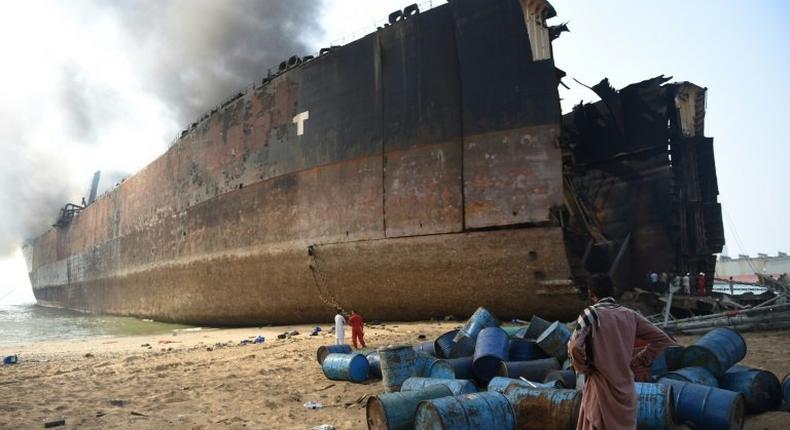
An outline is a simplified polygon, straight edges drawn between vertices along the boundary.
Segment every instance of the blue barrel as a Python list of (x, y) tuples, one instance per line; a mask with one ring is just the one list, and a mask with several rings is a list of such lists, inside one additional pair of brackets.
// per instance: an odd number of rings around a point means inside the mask
[(483, 392), (429, 400), (421, 402), (418, 407), (415, 419), (415, 430), (479, 430), (483, 429), (514, 430), (515, 424), (513, 413), (507, 400), (502, 394), (495, 392)]
[(524, 331), (524, 329), (528, 326), (517, 325), (519, 326), (501, 326), (501, 328), (507, 332), (509, 337), (514, 338), (519, 332)]
[(692, 383), (714, 387), (719, 387), (718, 381), (714, 375), (704, 367), (685, 367), (665, 374), (663, 378), (668, 378)]
[(443, 379), (435, 378), (413, 377), (408, 379), (401, 385), (401, 391), (416, 391), (432, 385), (443, 385), (449, 388), (454, 396), (463, 394), (474, 393), (478, 391), (476, 386), (470, 380), (460, 379)]
[(486, 388), (489, 391), (494, 391), (504, 393), (508, 386), (515, 385), (530, 388), (563, 388), (561, 383), (557, 381), (546, 383), (537, 382), (498, 376), (491, 379)]
[(369, 365), (366, 357), (361, 354), (349, 354), (331, 353), (325, 357), (322, 365), (322, 369), (325, 376), (330, 379), (335, 380), (358, 382), (362, 382), (368, 379)]
[(680, 346), (671, 346), (664, 349), (660, 355), (655, 359), (651, 365), (651, 376), (658, 378), (670, 371), (673, 371), (681, 368), (681, 363), (684, 347)]
[(530, 324), (523, 337), (527, 339), (531, 339), (536, 340), (544, 331), (550, 327), (551, 322), (541, 318), (536, 315), (533, 315)]
[(745, 407), (743, 395), (732, 391), (665, 378), (661, 378), (658, 383), (672, 386), (674, 398), (676, 421), (680, 424), (686, 424), (697, 430), (719, 430), (724, 429), (741, 430), (743, 426)]
[(532, 388), (511, 384), (505, 390), (504, 394), (510, 403), (515, 417), (516, 427), (520, 430), (524, 429), (535, 430), (575, 430), (578, 420), (582, 397), (582, 390), (576, 390), (541, 388)]
[(412, 347), (408, 346), (391, 346), (378, 349), (381, 370), (384, 387), (386, 392), (396, 392), (400, 390), (400, 386), (404, 381), (410, 377), (416, 376), (416, 354)]
[(562, 388), (572, 389), (576, 389), (576, 375), (575, 371), (571, 370), (553, 370), (548, 373), (542, 382), (547, 383), (558, 382), (562, 384)]
[(636, 390), (638, 398), (637, 419), (637, 430), (663, 430), (675, 428), (674, 411), (674, 397), (671, 385), (636, 382)]
[(462, 358), (446, 359), (444, 360), (453, 368), (454, 372), (456, 378), (463, 379), (469, 379), (473, 378), (472, 365), (473, 367), (473, 357), (460, 357)]
[(413, 346), (415, 352), (424, 354), (432, 356), (436, 356), (435, 351), (434, 341), (426, 341)]
[(739, 364), (735, 364), (726, 371), (725, 373), (744, 372), (746, 371), (757, 370), (757, 369), (743, 365)]
[(568, 356), (567, 353), (567, 345), (571, 335), (570, 330), (563, 324), (558, 321), (556, 321), (549, 326), (537, 339), (537, 344), (544, 352), (550, 356), (555, 357), (562, 363)]
[(783, 378), (782, 386), (782, 390), (786, 404), (790, 405), (790, 373)]
[(522, 377), (531, 381), (543, 381), (549, 372), (560, 369), (560, 362), (555, 358), (552, 357), (544, 359), (519, 362), (503, 362), (500, 366), (498, 374), (500, 376), (515, 378)]
[(728, 370), (719, 380), (719, 387), (728, 390), (744, 394), (746, 413), (759, 413), (771, 410), (775, 410), (780, 407), (782, 400), (782, 387), (778, 379), (773, 373), (758, 369), (746, 368), (742, 366), (738, 366), (737, 368)]
[(352, 347), (349, 345), (342, 344), (344, 345), (332, 345), (322, 346), (318, 348), (317, 353), (317, 360), (319, 364), (323, 364), (325, 357), (331, 353), (335, 353), (348, 354), (352, 352)]
[(372, 352), (369, 352), (366, 356), (369, 366), (369, 378), (380, 379), (382, 376), (381, 371), (379, 354), (376, 350)]
[(747, 349), (746, 344), (742, 336), (735, 330), (728, 328), (716, 328), (706, 334), (692, 345), (684, 349), (682, 356), (682, 367), (691, 367), (695, 366), (704, 367), (716, 376), (720, 376), (728, 369), (745, 357)]
[(425, 354), (417, 354), (415, 358), (416, 376), (422, 377), (437, 378), (451, 379), (455, 378), (455, 372), (451, 365), (445, 361)]
[(510, 342), (510, 349), (508, 361), (528, 361), (537, 359), (548, 358), (548, 356), (542, 349), (538, 347), (535, 340), (529, 339), (512, 338)]
[(484, 329), (490, 327), (498, 327), (500, 323), (498, 319), (491, 313), (483, 307), (479, 307), (455, 336), (454, 340), (456, 343), (461, 341), (465, 337), (475, 340), (480, 332)]
[(473, 365), (473, 372), (477, 380), (485, 384), (498, 373), (501, 363), (507, 359), (509, 354), (509, 339), (506, 332), (498, 327), (487, 327), (480, 331), (478, 335), (475, 349)]
[(457, 342), (454, 340), (459, 331), (460, 330), (452, 330), (438, 337), (434, 342), (434, 346), (435, 356), (438, 358), (448, 358), (471, 357), (474, 352), (475, 342), (473, 339), (466, 337)]
[(421, 401), (451, 396), (452, 392), (449, 388), (443, 385), (433, 385), (416, 390), (394, 393), (386, 393), (368, 398), (366, 409), (368, 428), (372, 430), (408, 430), (414, 428), (414, 420), (418, 405)]
[(527, 333), (529, 330), (530, 325), (525, 325), (527, 326), (521, 326), (520, 329), (513, 334), (512, 333), (511, 338), (516, 338), (523, 339), (527, 338)]

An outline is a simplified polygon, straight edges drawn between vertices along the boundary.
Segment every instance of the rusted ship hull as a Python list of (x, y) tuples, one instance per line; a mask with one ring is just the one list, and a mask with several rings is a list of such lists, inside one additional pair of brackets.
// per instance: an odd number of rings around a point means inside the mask
[[(564, 133), (557, 88), (560, 71), (553, 66), (550, 41), (555, 35), (544, 22), (554, 12), (547, 2), (535, 0), (457, 0), (398, 21), (363, 38), (308, 60), (294, 59), (249, 92), (238, 95), (191, 126), (163, 156), (25, 248), (34, 293), (40, 303), (74, 309), (203, 324), (232, 325), (318, 321), (328, 319), (337, 305), (380, 319), (417, 319), (449, 314), (466, 315), (482, 304), (504, 318), (539, 312), (546, 317), (570, 319), (584, 306), (578, 288), (591, 270), (610, 269), (624, 285), (638, 274), (618, 264), (623, 256), (659, 252), (662, 259), (688, 264), (679, 241), (659, 240), (635, 245), (619, 230), (598, 231), (589, 222), (607, 203), (605, 196), (588, 204), (573, 178), (585, 178), (572, 159), (580, 146)], [(680, 207), (670, 196), (675, 178), (666, 159), (655, 200)], [(672, 209), (657, 216), (652, 231), (669, 235), (678, 217)], [(712, 253), (705, 243), (692, 253), (703, 260)], [(640, 180), (630, 180), (624, 187), (642, 187)], [(610, 145), (605, 136), (595, 144)]]

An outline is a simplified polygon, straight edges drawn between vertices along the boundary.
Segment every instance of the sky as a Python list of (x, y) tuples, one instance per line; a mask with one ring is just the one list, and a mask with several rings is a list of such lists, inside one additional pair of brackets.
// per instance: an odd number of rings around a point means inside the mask
[[(65, 199), (77, 202), (86, 193), (94, 170), (104, 171), (103, 189), (145, 166), (164, 152), (183, 128), (232, 94), (266, 75), (266, 70), (292, 54), (309, 54), (331, 44), (342, 44), (373, 31), (390, 12), (403, 7), (409, 2), (386, 0), (290, 0), (286, 1), (218, 0), (143, 0), (129, 2), (95, 0), (55, 1), (33, 0), (6, 4), (0, 20), (0, 48), (5, 60), (0, 70), (0, 203), (5, 209), (0, 218), (0, 301), (31, 299), (19, 242), (34, 235), (50, 224)], [(598, 98), (571, 78), (592, 86), (606, 76), (616, 88), (662, 74), (708, 87), (706, 135), (714, 137), (719, 186), (729, 255), (790, 251), (790, 201), (783, 189), (790, 181), (790, 148), (784, 140), (784, 100), (790, 99), (790, 29), (790, 2), (766, 0), (760, 2), (680, 0), (650, 2), (619, 0), (554, 0), (558, 16), (549, 23), (569, 22), (570, 31), (554, 42), (555, 64), (569, 74), (564, 81), (572, 89), (560, 91), (565, 112), (580, 101), (592, 102)]]

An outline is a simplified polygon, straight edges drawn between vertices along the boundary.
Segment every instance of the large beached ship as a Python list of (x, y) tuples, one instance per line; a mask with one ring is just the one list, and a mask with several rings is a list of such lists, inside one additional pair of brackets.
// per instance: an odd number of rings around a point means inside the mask
[(329, 320), (336, 306), (355, 309), (372, 319), (403, 320), (469, 314), (482, 305), (503, 318), (538, 313), (546, 317), (573, 318), (583, 305), (583, 282), (591, 272), (608, 271), (624, 288), (642, 282), (649, 271), (712, 273), (723, 238), (711, 138), (703, 137), (705, 89), (689, 83), (668, 84), (662, 76), (615, 90), (605, 80), (592, 88), (602, 101), (579, 106), (563, 118), (557, 90), (564, 73), (555, 67), (551, 42), (566, 28), (546, 24), (556, 12), (543, 0), (455, 0), (422, 12), (415, 4), (390, 15), (390, 23), (348, 45), (326, 48), (314, 57), (292, 57), (250, 90), (238, 94), (190, 126), (163, 156), (89, 204), (64, 207), (57, 225), (24, 247), (35, 297), (42, 305), (198, 324), (238, 325)]

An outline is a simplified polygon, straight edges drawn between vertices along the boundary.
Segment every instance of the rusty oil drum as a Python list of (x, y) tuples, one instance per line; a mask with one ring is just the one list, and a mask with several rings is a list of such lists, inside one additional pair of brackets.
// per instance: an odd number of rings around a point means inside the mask
[(575, 430), (580, 411), (582, 396), (582, 391), (563, 389), (541, 388), (534, 388), (511, 384), (505, 390), (504, 394), (514, 411), (516, 430)]
[(698, 430), (739, 430), (743, 428), (745, 409), (745, 402), (742, 394), (727, 390), (665, 378), (661, 378), (658, 383), (672, 386), (675, 404), (675, 413), (676, 421), (680, 424), (686, 424)]
[(480, 430), (484, 429), (509, 430), (514, 429), (514, 418), (512, 409), (507, 399), (502, 394), (495, 392), (482, 392), (478, 393), (436, 399), (424, 401), (419, 404), (415, 418), (415, 430)]
[(508, 361), (526, 361), (547, 358), (549, 357), (542, 349), (538, 347), (535, 340), (529, 339), (512, 338), (510, 342), (510, 348)]
[(541, 318), (534, 314), (528, 327), (524, 333), (522, 338), (536, 340), (551, 324), (551, 322)]
[(686, 367), (666, 373), (663, 377), (666, 378), (714, 387), (719, 387), (718, 379), (704, 367)]
[(458, 335), (459, 330), (452, 330), (439, 336), (434, 342), (434, 350), (436, 358), (451, 358), (470, 357), (474, 354), (475, 341), (468, 337), (464, 337), (457, 342), (453, 339)]
[(347, 354), (333, 353), (326, 356), (322, 364), (322, 369), (324, 374), (328, 379), (335, 380), (357, 382), (362, 382), (368, 379), (369, 372), (369, 364), (366, 357), (361, 354)]
[(567, 350), (567, 345), (571, 335), (570, 330), (563, 324), (558, 321), (554, 321), (537, 339), (536, 342), (539, 347), (548, 355), (556, 358), (561, 362), (565, 361), (568, 357)]
[(453, 367), (445, 360), (435, 358), (435, 357), (424, 354), (418, 353), (415, 357), (416, 376), (422, 377), (435, 378), (452, 379), (456, 377)]
[(366, 415), (369, 430), (407, 430), (414, 428), (414, 419), (418, 405), (421, 401), (451, 396), (451, 391), (446, 385), (432, 385), (416, 390), (394, 393), (385, 393), (368, 398), (366, 409)]
[(384, 387), (386, 392), (398, 392), (402, 383), (410, 377), (416, 376), (417, 369), (416, 364), (416, 353), (411, 346), (392, 346), (388, 347), (383, 347), (378, 349), (380, 366)]
[(742, 336), (735, 330), (728, 328), (721, 327), (712, 330), (699, 339), (692, 345), (685, 348), (682, 357), (682, 367), (688, 367), (697, 366), (706, 368), (716, 377), (722, 376), (724, 372), (744, 358), (747, 351), (746, 343)]
[(476, 340), (479, 333), (484, 329), (490, 327), (498, 327), (500, 324), (499, 320), (490, 312), (486, 309), (482, 307), (479, 307), (459, 331), (453, 340), (458, 344), (464, 337)]
[(561, 381), (555, 381), (547, 383), (542, 383), (531, 381), (526, 381), (519, 379), (497, 376), (490, 381), (487, 386), (487, 391), (496, 391), (504, 394), (505, 390), (511, 385), (515, 385), (530, 388), (563, 388)]
[(473, 362), (473, 357), (464, 357), (448, 359), (444, 360), (452, 367), (456, 378), (461, 379), (471, 379), (473, 376), (472, 370)]
[(498, 373), (498, 376), (517, 378), (523, 377), (528, 380), (533, 381), (543, 381), (549, 373), (549, 372), (560, 369), (560, 364), (557, 358), (550, 358), (536, 360), (513, 362), (509, 361), (501, 363)]
[(474, 393), (478, 391), (476, 386), (470, 380), (460, 379), (427, 378), (424, 377), (414, 377), (406, 379), (401, 387), (401, 391), (414, 391), (422, 389), (429, 386), (438, 385), (443, 385), (449, 388), (453, 395), (457, 395)]
[(775, 410), (780, 407), (782, 400), (782, 387), (777, 377), (772, 373), (768, 371), (742, 366), (735, 366), (729, 370), (720, 378), (719, 383), (720, 388), (736, 392), (743, 394), (747, 413), (759, 413), (771, 410)]
[(673, 389), (670, 385), (636, 382), (636, 390), (638, 398), (637, 419), (637, 430), (662, 430), (675, 428), (674, 401)]
[(332, 345), (322, 346), (317, 349), (316, 357), (319, 364), (323, 364), (325, 357), (331, 353), (335, 353), (348, 354), (352, 352), (352, 348), (350, 345), (343, 344), (339, 345)]
[(473, 373), (479, 382), (486, 383), (498, 373), (501, 363), (508, 359), (509, 353), (510, 341), (506, 332), (498, 327), (487, 327), (480, 331), (477, 338), (474, 356), (473, 367)]

